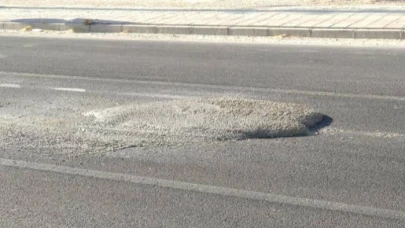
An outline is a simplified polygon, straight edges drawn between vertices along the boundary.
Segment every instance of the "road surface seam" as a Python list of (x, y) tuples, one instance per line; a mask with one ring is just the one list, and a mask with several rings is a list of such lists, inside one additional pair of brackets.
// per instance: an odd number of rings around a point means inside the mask
[(324, 210), (337, 211), (341, 212), (358, 214), (368, 216), (373, 216), (391, 219), (401, 220), (405, 220), (405, 212), (396, 210), (384, 209), (335, 202), (287, 196), (283, 195), (259, 192), (243, 190), (199, 184), (154, 178), (138, 176), (126, 174), (101, 171), (78, 168), (41, 163), (28, 162), (19, 160), (0, 159), (0, 165), (10, 167), (52, 172), (64, 174), (95, 178), (109, 180), (127, 182), (137, 184), (154, 186), (173, 189), (218, 195), (264, 201), (272, 203), (275, 203), (314, 208)]

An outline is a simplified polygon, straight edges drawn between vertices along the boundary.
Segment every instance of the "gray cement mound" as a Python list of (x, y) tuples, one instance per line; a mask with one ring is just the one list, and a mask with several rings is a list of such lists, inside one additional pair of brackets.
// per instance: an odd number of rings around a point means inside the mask
[(234, 140), (241, 140), (255, 138), (267, 138), (301, 136), (307, 135), (310, 129), (322, 120), (323, 115), (303, 105), (257, 100), (251, 100), (227, 98), (217, 99), (182, 100), (125, 105), (104, 109), (88, 111), (75, 120), (64, 120), (64, 124), (52, 125), (53, 122), (32, 121), (36, 126), (29, 126), (18, 124), (0, 124), (0, 130), (7, 142), (37, 148), (57, 149), (62, 153), (73, 153), (73, 151), (92, 152), (96, 153), (108, 150), (113, 150), (127, 147), (162, 146)]
[(309, 127), (312, 127), (322, 119), (322, 115), (304, 106), (293, 104), (256, 100), (232, 99), (202, 99), (198, 100), (185, 100), (149, 103), (145, 104), (121, 106), (88, 112), (84, 115), (94, 118), (93, 126), (101, 131), (105, 129), (112, 131), (122, 132), (152, 140), (158, 140), (184, 142), (194, 141), (241, 140), (251, 138), (267, 138), (297, 136), (307, 135)]

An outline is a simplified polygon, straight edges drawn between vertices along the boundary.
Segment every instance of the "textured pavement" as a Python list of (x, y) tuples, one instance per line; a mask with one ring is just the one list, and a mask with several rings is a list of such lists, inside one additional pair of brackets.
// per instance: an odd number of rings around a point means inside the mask
[[(68, 156), (52, 150), (18, 149), (0, 148), (0, 196), (0, 226), (11, 227), (256, 227), (404, 227), (405, 195), (404, 191), (405, 129), (403, 123), (405, 108), (405, 84), (403, 76), (405, 53), (403, 49), (266, 45), (178, 42), (166, 42), (6, 37), (1, 38), (0, 79), (0, 111), (21, 110), (31, 106), (42, 112), (57, 110), (75, 111), (78, 106), (93, 108), (136, 102), (160, 101), (193, 97), (233, 95), (310, 105), (333, 119), (315, 136), (266, 140), (252, 140), (212, 144), (197, 144), (173, 147), (131, 148), (113, 152)], [(253, 198), (262, 194), (276, 196), (272, 200), (260, 200)], [(314, 200), (330, 203), (331, 208), (323, 203), (314, 208)], [(116, 174), (129, 175), (121, 178)], [(191, 188), (197, 183), (200, 188)], [(403, 216), (395, 219), (396, 214)]]

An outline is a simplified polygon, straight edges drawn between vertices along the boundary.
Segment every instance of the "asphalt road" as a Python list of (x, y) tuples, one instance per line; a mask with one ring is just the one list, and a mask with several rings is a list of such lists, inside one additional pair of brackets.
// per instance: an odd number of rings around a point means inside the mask
[(92, 154), (67, 154), (53, 150), (39, 150), (27, 147), (0, 147), (0, 227), (401, 227), (405, 226), (405, 85), (404, 73), (405, 51), (400, 49), (231, 44), (176, 42), (164, 42), (0, 37), (0, 116), (22, 116), (26, 114), (50, 115), (63, 112), (67, 119), (74, 112), (135, 102), (145, 102), (196, 97), (237, 96), (307, 104), (331, 118), (318, 133), (308, 137), (252, 140), (211, 144), (156, 148), (135, 148)]

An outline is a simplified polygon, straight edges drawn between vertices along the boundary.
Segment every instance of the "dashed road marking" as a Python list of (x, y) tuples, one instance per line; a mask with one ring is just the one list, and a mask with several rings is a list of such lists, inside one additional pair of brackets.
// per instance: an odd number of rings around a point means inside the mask
[(166, 188), (210, 194), (220, 195), (230, 197), (234, 197), (255, 200), (266, 201), (272, 203), (314, 208), (324, 210), (334, 211), (386, 218), (400, 220), (405, 220), (405, 211), (376, 208), (328, 201), (305, 198), (287, 196), (283, 195), (228, 188), (169, 180), (118, 173), (109, 172), (62, 166), (40, 163), (29, 162), (18, 160), (0, 159), (0, 165), (4, 166), (59, 173), (64, 174), (81, 176), (101, 179), (118, 181), (144, 185), (148, 185)]
[(281, 89), (263, 88), (244, 87), (236, 86), (227, 86), (207, 84), (190, 83), (172, 82), (157, 81), (139, 80), (118, 79), (108, 78), (96, 78), (80, 76), (54, 75), (26, 73), (6, 72), (0, 71), (0, 74), (11, 75), (15, 76), (28, 77), (52, 78), (59, 79), (80, 80), (109, 82), (128, 83), (150, 85), (175, 86), (179, 87), (196, 88), (218, 89), (231, 90), (242, 90), (253, 92), (255, 91), (260, 92), (281, 93), (284, 94), (307, 95), (312, 96), (322, 96), (335, 97), (346, 98), (369, 99), (385, 100), (400, 101), (405, 101), (405, 96), (395, 96), (383, 95), (363, 94), (341, 93), (334, 92), (314, 91)]
[(86, 92), (86, 91), (85, 89), (77, 88), (50, 88), (53, 90), (61, 91), (76, 92)]
[(13, 88), (21, 88), (21, 85), (17, 84), (0, 84), (0, 87)]
[(169, 94), (149, 93), (134, 93), (130, 92), (132, 93), (116, 93), (120, 95), (137, 96), (142, 97), (155, 98), (172, 99), (188, 99), (192, 96), (173, 95)]

